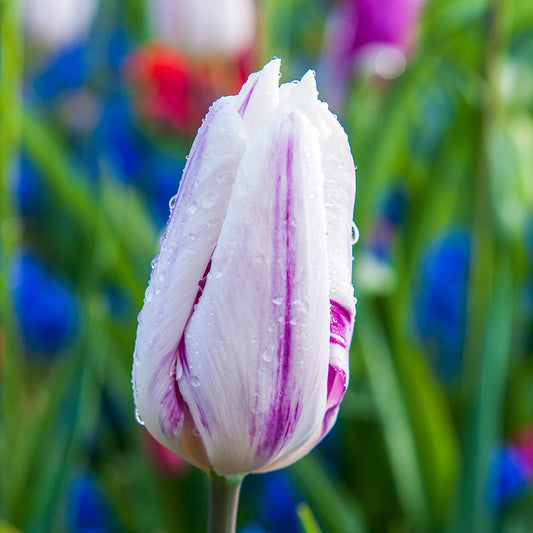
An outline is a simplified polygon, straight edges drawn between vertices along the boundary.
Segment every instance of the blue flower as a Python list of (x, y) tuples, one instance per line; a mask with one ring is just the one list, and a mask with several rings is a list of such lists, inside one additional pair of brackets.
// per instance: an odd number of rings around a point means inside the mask
[(296, 512), (296, 508), (299, 502), (296, 490), (288, 474), (282, 471), (276, 471), (262, 476), (263, 483), (260, 498), (260, 512), (261, 522), (265, 525), (267, 530), (275, 531), (277, 533), (293, 533), (299, 530), (299, 521)]
[(32, 217), (44, 215), (46, 190), (39, 174), (29, 159), (23, 155), (19, 161), (18, 173), (15, 178), (14, 185), (14, 190), (18, 205), (18, 209), (23, 217)]
[(169, 156), (158, 151), (154, 150), (150, 160), (147, 178), (145, 183), (140, 186), (148, 193), (152, 215), (158, 225), (163, 226), (167, 221), (170, 213), (169, 204), (169, 200), (176, 194), (183, 169), (183, 162)]
[(112, 531), (109, 509), (101, 490), (93, 476), (87, 473), (76, 476), (72, 481), (69, 488), (67, 498), (67, 520), (69, 533), (106, 533)]
[(108, 165), (114, 175), (125, 183), (135, 183), (139, 178), (142, 171), (146, 172), (145, 164), (147, 155), (147, 147), (145, 141), (135, 123), (131, 107), (126, 95), (117, 90), (109, 96), (102, 109), (100, 121), (96, 129), (95, 136), (92, 141), (95, 152), (95, 161), (103, 159)]
[(48, 102), (53, 100), (65, 91), (75, 89), (84, 85), (88, 78), (87, 50), (84, 44), (78, 42), (60, 49), (51, 56), (36, 76), (32, 84), (36, 97), (43, 102)]
[(267, 533), (264, 529), (260, 527), (255, 524), (248, 524), (243, 528), (239, 530), (239, 533)]
[(33, 254), (26, 252), (13, 261), (10, 271), (10, 281), (13, 293), (14, 305), (24, 344), (29, 351), (37, 354), (54, 355), (66, 347), (73, 339), (77, 330), (78, 318), (78, 308), (74, 294), (62, 280), (49, 273)]
[(470, 241), (466, 234), (460, 231), (451, 231), (431, 244), (422, 262), (415, 297), (415, 326), (421, 341), (433, 357), (437, 368), (444, 378), (453, 379), (459, 371), (462, 363), (466, 316), (467, 282), (469, 265)]
[(486, 502), (494, 511), (501, 511), (527, 491), (529, 480), (529, 470), (527, 462), (522, 456), (517, 448), (512, 445), (506, 445), (494, 451), (491, 457), (488, 479), (486, 490)]

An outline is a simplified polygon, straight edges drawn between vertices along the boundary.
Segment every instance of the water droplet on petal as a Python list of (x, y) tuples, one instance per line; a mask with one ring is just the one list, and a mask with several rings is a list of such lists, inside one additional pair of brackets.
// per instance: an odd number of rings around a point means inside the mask
[(267, 362), (271, 362), (273, 358), (273, 350), (272, 346), (269, 346), (263, 351), (262, 356), (261, 355), (263, 361)]
[(149, 285), (146, 290), (145, 293), (144, 300), (145, 302), (149, 302), (152, 300), (153, 296), (153, 289), (152, 285)]
[(201, 198), (200, 202), (202, 207), (205, 209), (210, 209), (215, 204), (217, 197), (216, 193), (211, 195), (207, 195)]
[(176, 195), (172, 197), (169, 201), (169, 208), (172, 213), (177, 197), (177, 193)]
[(135, 408), (135, 417), (137, 422), (142, 426), (146, 425), (145, 424), (141, 417), (139, 412), (137, 408)]
[(196, 437), (200, 437), (200, 433), (197, 427), (194, 427), (192, 431), (192, 435)]
[(351, 233), (351, 242), (352, 246), (356, 244), (358, 242), (359, 238), (359, 231), (357, 227), (354, 222), (352, 222)]
[(199, 380), (197, 376), (193, 376), (191, 380), (191, 386), (195, 388), (197, 388), (201, 385), (200, 384)]
[(272, 299), (272, 303), (275, 305), (281, 305), (283, 302), (283, 297), (281, 296), (277, 296)]

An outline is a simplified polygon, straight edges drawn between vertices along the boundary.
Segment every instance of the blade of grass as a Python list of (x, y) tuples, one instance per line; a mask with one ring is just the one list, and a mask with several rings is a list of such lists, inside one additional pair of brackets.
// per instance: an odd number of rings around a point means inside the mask
[(359, 343), (361, 355), (365, 364), (371, 386), (374, 392), (375, 401), (381, 424), (399, 499), (406, 515), (414, 531), (426, 532), (431, 530), (431, 520), (416, 448), (415, 439), (411, 425), (405, 400), (384, 330), (377, 317), (370, 301), (360, 299), (358, 307), (361, 311), (358, 315), (355, 341)]
[(304, 503), (301, 503), (296, 510), (302, 528), (305, 533), (322, 533), (318, 523), (315, 518), (309, 506)]
[(0, 377), (2, 381), (0, 403), (3, 424), (0, 435), (0, 457), (2, 474), (0, 484), (0, 513), (9, 519), (11, 503), (10, 499), (9, 482), (14, 464), (10, 459), (11, 451), (16, 449), (20, 436), (17, 421), (19, 416), (18, 393), (22, 379), (18, 358), (17, 341), (14, 332), (13, 308), (8, 280), (8, 271), (10, 262), (18, 247), (21, 233), (20, 224), (14, 205), (11, 187), (11, 180), (15, 167), (20, 145), (21, 133), (20, 123), (22, 78), (23, 72), (23, 41), (19, 18), (20, 6), (19, 2), (14, 0), (0, 1), (0, 327)]
[(298, 461), (289, 468), (289, 472), (296, 482), (299, 488), (309, 501), (327, 531), (331, 533), (365, 533), (367, 529), (362, 514), (347, 492), (338, 481), (333, 479), (330, 473), (327, 473), (315, 456), (311, 454)]

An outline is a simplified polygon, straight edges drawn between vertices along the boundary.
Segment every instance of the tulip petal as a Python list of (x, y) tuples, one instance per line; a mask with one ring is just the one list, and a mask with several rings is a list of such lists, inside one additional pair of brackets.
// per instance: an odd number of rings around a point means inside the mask
[(234, 190), (203, 292), (186, 330), (185, 339), (188, 369), (179, 380), (179, 388), (190, 409), (205, 446), (210, 463), (219, 474), (227, 475), (256, 470), (302, 446), (315, 431), (320, 431), (326, 409), (329, 338), (329, 317), (326, 245), (326, 225), (323, 198), (323, 177), (320, 167), (317, 131), (303, 114), (297, 111), (278, 117), (264, 126), (249, 144), (237, 175)]
[(275, 58), (264, 66), (262, 70), (251, 74), (239, 93), (239, 94), (228, 98), (233, 104), (243, 118), (247, 132), (251, 137), (255, 134), (261, 126), (265, 124), (279, 103), (279, 86), (280, 69), (281, 59)]
[[(299, 82), (285, 84), (280, 87), (280, 104), (278, 112), (290, 109), (300, 109), (309, 117), (320, 133), (320, 143), (321, 165), (324, 175), (324, 198), (326, 211), (328, 272), (331, 313), (332, 342), (330, 352), (330, 364), (344, 373), (346, 389), (349, 372), (349, 356), (348, 351), (351, 339), (355, 314), (355, 302), (351, 280), (352, 276), (353, 213), (355, 196), (356, 180), (354, 164), (346, 134), (334, 114), (329, 111), (327, 104), (318, 100), (315, 78), (313, 71), (308, 71)], [(342, 332), (338, 331), (339, 320), (342, 316), (343, 322)], [(328, 427), (334, 424), (334, 417)]]
[(197, 135), (188, 160), (166, 231), (160, 241), (161, 251), (154, 260), (150, 282), (145, 294), (144, 306), (139, 315), (139, 324), (134, 357), (133, 380), (136, 409), (148, 429), (157, 440), (177, 453), (195, 461), (184, 452), (181, 432), (187, 424), (187, 408), (176, 389), (175, 377), (181, 373), (181, 366), (175, 362), (179, 357), (179, 344), (197, 298), (200, 283), (206, 272), (222, 226), (239, 162), (244, 151), (247, 136), (240, 116), (229, 102), (222, 98), (213, 105)]

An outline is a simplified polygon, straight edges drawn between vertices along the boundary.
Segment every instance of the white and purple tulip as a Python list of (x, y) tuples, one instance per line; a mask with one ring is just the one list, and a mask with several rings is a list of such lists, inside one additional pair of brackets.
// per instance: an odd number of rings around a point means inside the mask
[(86, 37), (91, 25), (95, 18), (99, 7), (99, 0), (22, 0), (23, 16), (24, 25), (32, 38), (44, 46), (53, 49), (69, 45)]
[(155, 34), (158, 38), (191, 54), (203, 56), (210, 55), (231, 57), (242, 53), (250, 49), (256, 36), (256, 9), (254, 0), (150, 0), (147, 4), (148, 11)]
[(280, 59), (273, 59), (260, 71), (251, 75), (238, 95), (221, 98), (213, 104), (194, 142), (153, 268), (139, 320), (133, 367), (134, 400), (139, 417), (157, 440), (198, 467), (224, 476), (274, 470), (295, 462), (313, 448), (333, 427), (348, 381), (348, 355), (355, 315), (355, 301), (351, 279), (355, 227), (352, 221), (355, 192), (355, 168), (345, 132), (326, 104), (319, 101), (313, 72), (306, 73), (301, 81), (279, 85)]

